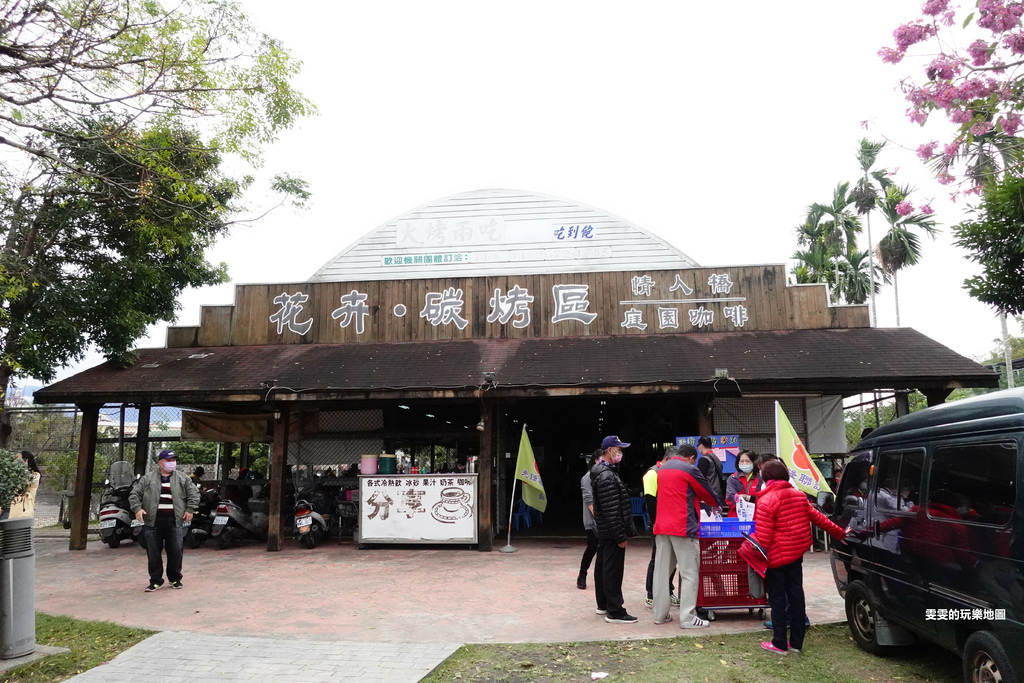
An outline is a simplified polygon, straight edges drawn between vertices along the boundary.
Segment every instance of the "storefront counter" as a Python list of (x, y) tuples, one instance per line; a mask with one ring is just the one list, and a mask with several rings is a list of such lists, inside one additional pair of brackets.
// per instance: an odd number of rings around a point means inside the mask
[(365, 543), (445, 543), (474, 544), (478, 542), (478, 474), (455, 474), (397, 475), (371, 475), (359, 476), (359, 541)]

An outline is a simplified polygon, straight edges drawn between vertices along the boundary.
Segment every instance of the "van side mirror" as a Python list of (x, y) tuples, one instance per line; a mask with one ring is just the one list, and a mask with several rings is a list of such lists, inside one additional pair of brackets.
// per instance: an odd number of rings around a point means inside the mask
[(824, 513), (829, 515), (834, 512), (834, 497), (832, 493), (826, 492), (819, 492), (817, 495), (817, 505)]

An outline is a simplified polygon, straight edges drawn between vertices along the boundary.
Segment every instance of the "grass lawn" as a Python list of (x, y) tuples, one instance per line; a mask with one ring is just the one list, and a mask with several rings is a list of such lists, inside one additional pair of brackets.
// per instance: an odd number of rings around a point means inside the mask
[(808, 632), (803, 654), (782, 656), (762, 651), (758, 643), (770, 638), (769, 632), (647, 640), (551, 644), (469, 645), (460, 649), (423, 681), (434, 683), (453, 681), (499, 681), (512, 683), (542, 681), (590, 681), (592, 672), (608, 672), (607, 681), (622, 680), (637, 682), (690, 681), (717, 683), (784, 681), (788, 683), (844, 683), (858, 681), (898, 681), (902, 683), (958, 683), (961, 679), (960, 659), (932, 646), (917, 646), (897, 656), (879, 658), (860, 650), (851, 640), (845, 623), (812, 627)]
[(36, 644), (66, 647), (71, 652), (52, 655), (1, 674), (3, 683), (46, 683), (60, 681), (104, 663), (154, 633), (146, 630), (129, 628), (109, 622), (85, 621), (63, 616), (57, 617), (36, 613)]

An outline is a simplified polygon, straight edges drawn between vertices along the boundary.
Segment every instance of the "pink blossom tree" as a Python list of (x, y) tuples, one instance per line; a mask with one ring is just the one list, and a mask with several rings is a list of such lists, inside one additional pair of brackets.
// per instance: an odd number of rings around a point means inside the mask
[(1021, 128), (1024, 102), (1024, 28), (1020, 19), (1024, 14), (1024, 2), (1009, 0), (981, 0), (961, 18), (961, 9), (950, 5), (949, 0), (928, 0), (923, 4), (920, 17), (894, 30), (894, 47), (882, 47), (879, 54), (884, 61), (895, 64), (909, 57), (921, 64), (924, 78), (908, 76), (900, 83), (910, 105), (906, 112), (910, 120), (923, 126), (933, 114), (939, 113), (956, 126), (953, 137), (942, 142), (934, 140), (919, 146), (918, 155), (930, 163), (939, 182), (946, 185), (966, 180), (966, 192), (977, 193), (985, 182), (1007, 172), (1018, 174), (1023, 170), (1024, 154), (1016, 134)]

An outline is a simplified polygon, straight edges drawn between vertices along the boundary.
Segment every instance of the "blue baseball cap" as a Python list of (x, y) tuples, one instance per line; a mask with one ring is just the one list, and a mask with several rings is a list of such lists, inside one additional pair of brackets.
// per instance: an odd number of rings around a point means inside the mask
[(159, 453), (158, 457), (158, 461), (172, 459), (176, 459), (176, 455), (173, 451), (169, 450), (164, 450)]
[(615, 447), (625, 448), (630, 446), (630, 443), (620, 441), (618, 436), (612, 435), (604, 438), (601, 444), (601, 448), (604, 449)]

